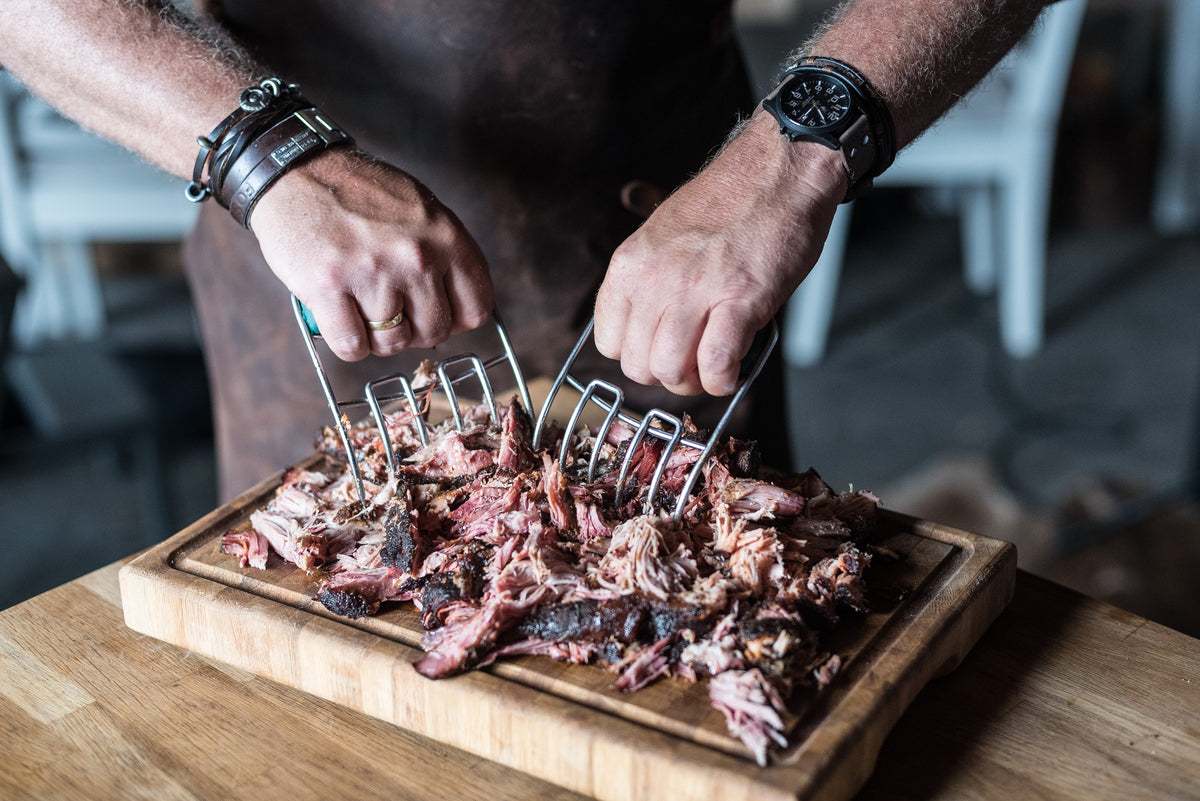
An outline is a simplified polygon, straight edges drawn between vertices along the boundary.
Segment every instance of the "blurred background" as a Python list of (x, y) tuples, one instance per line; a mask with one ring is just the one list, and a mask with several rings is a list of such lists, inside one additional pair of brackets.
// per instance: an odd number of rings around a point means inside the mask
[[(982, 90), (905, 154), (875, 191), (841, 212), (821, 263), (789, 306), (782, 348), (788, 363), (789, 420), (797, 470), (813, 466), (836, 488), (870, 489), (890, 508), (1017, 543), (1023, 568), (1200, 637), (1200, 481), (1200, 94), (1200, 2), (1172, 0), (1068, 0)], [(0, 590), (0, 609), (160, 541), (217, 506), (208, 395), (202, 353), (178, 250), (195, 211), (182, 198), (182, 185), (77, 130), (0, 73), (0, 388), (0, 558), (9, 569)], [(738, 0), (736, 24), (761, 94), (772, 88), (778, 64), (830, 7), (826, 0)]]

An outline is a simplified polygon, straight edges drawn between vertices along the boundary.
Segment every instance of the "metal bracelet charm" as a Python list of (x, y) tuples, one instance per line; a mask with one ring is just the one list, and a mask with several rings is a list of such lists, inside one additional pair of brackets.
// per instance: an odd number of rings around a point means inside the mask
[[(238, 99), (239, 107), (246, 112), (253, 112), (260, 111), (266, 108), (283, 92), (285, 85), (277, 78), (264, 79), (260, 84), (248, 87), (241, 92)], [(295, 89), (296, 85), (290, 84), (285, 87), (290, 91)]]

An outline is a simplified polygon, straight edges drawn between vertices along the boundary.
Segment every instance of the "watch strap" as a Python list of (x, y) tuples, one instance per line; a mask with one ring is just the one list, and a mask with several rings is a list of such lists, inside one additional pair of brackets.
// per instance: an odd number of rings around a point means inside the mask
[(840, 137), (840, 151), (843, 157), (849, 181), (847, 195), (844, 200), (852, 200), (866, 191), (871, 187), (874, 174), (870, 172), (879, 159), (879, 150), (872, 132), (869, 116), (862, 114)]
[(870, 122), (878, 149), (878, 163), (872, 171), (872, 177), (877, 176), (887, 169), (894, 161), (896, 153), (896, 136), (893, 118), (885, 102), (871, 84), (858, 70), (846, 63), (832, 58), (817, 56), (810, 56), (798, 62), (797, 67), (809, 65), (818, 67), (840, 76), (856, 89)]
[[(894, 160), (896, 147), (894, 124), (886, 105), (870, 84), (857, 70), (841, 61), (825, 57), (806, 57), (785, 71), (781, 81), (763, 102), (764, 107), (780, 122), (781, 132), (791, 140), (808, 140), (820, 142), (842, 153), (848, 180), (848, 191), (842, 202), (847, 202), (860, 196), (871, 188), (874, 178), (883, 172)], [(779, 95), (798, 76), (816, 69), (837, 76), (852, 92), (858, 116), (835, 138), (788, 129), (780, 104)]]

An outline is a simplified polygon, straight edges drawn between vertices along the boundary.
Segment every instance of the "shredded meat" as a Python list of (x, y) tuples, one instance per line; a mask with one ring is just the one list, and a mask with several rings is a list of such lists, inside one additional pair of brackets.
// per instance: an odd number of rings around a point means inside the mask
[(252, 529), (231, 531), (223, 536), (221, 543), (221, 552), (237, 556), (241, 567), (254, 567), (260, 569), (266, 568), (269, 550), (268, 542), (265, 536)]
[[(669, 514), (699, 453), (692, 448), (677, 448), (662, 473), (659, 508), (650, 508), (646, 497), (663, 445), (652, 437), (639, 443), (630, 460), (629, 478), (619, 506), (617, 480), (632, 432), (615, 425), (603, 443), (585, 429), (569, 434), (587, 452), (600, 447), (601, 468), (594, 482), (587, 482), (585, 459), (561, 470), (553, 437), (542, 453), (532, 451), (530, 416), (514, 399), (493, 427), (483, 406), (463, 412), (471, 427), (460, 433), (451, 421), (432, 427), (425, 447), (413, 433), (411, 410), (384, 418), (400, 465), (389, 476), (380, 432), (366, 422), (351, 429), (370, 501), (360, 503), (348, 472), (288, 471), (271, 502), (250, 517), (250, 527), (228, 532), (221, 546), (244, 566), (265, 567), (268, 547), (309, 574), (322, 570), (315, 598), (334, 613), (353, 618), (373, 614), (386, 602), (413, 602), (427, 631), (416, 670), (431, 678), (453, 675), (510, 655), (534, 654), (574, 663), (597, 663), (616, 674), (615, 687), (631, 693), (663, 677), (707, 682), (711, 702), (758, 761), (765, 765), (772, 748), (787, 744), (788, 700), (833, 682), (841, 660), (820, 650), (821, 637), (842, 618), (867, 611), (865, 576), (872, 556), (869, 540), (878, 500), (867, 493), (835, 493), (813, 470), (768, 481), (758, 477), (757, 447), (732, 439), (715, 450), (677, 523)], [(341, 455), (335, 433), (327, 429), (318, 442), (334, 457)]]

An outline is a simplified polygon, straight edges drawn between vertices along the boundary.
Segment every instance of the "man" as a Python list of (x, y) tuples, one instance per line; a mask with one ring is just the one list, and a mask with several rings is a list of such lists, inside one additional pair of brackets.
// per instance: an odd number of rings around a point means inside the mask
[[(196, 23), (163, 0), (45, 0), (6, 4), (0, 12), (0, 60), (30, 87), (77, 120), (187, 180), (197, 160), (197, 138), (226, 119), (241, 91), (271, 74), (297, 83), (307, 97), (355, 138), (358, 148), (332, 147), (289, 167), (257, 197), (246, 230), (210, 202), (188, 247), (189, 274), (201, 319), (215, 401), (223, 496), (239, 491), (305, 453), (324, 411), (285, 303), (288, 288), (311, 308), (332, 351), (348, 362), (438, 343), (483, 324), (494, 303), (502, 312), (528, 375), (553, 373), (595, 306), (597, 348), (634, 381), (685, 395), (728, 395), (753, 334), (777, 312), (816, 260), (837, 204), (866, 184), (838, 149), (780, 136), (781, 122), (754, 105), (731, 30), (729, 0), (560, 2), (438, 2), (434, 0), (228, 0), (203, 3)], [(973, 85), (1025, 31), (1042, 7), (1040, 0), (860, 0), (846, 5), (803, 53), (837, 59), (864, 77), (894, 120), (896, 146), (907, 144)], [(752, 415), (781, 432), (767, 446), (785, 440), (781, 391), (760, 393), (776, 405)], [(735, 136), (696, 174), (739, 117), (754, 111)], [(581, 375), (607, 369), (597, 360), (580, 366)], [(661, 396), (637, 395), (635, 404), (658, 403)], [(684, 397), (674, 407), (695, 407), (700, 400)], [(461, 348), (489, 354), (485, 343)]]

